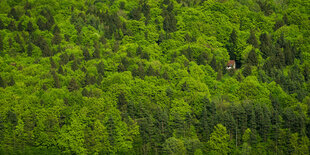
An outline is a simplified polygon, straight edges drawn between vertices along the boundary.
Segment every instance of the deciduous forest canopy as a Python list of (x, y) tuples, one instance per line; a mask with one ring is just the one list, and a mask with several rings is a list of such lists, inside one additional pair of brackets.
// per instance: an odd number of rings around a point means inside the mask
[[(305, 0), (0, 0), (0, 154), (309, 154), (310, 118), (310, 0)], [(236, 62), (236, 68), (227, 69), (227, 62)]]

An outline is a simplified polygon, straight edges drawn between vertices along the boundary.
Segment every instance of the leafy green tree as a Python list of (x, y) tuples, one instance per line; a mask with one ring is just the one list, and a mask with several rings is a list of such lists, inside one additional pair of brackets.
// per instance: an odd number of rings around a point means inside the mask
[(250, 138), (251, 134), (251, 130), (248, 128), (247, 128), (244, 133), (242, 137), (243, 142), (242, 149), (242, 154), (251, 154), (251, 146), (249, 145), (249, 141), (251, 137)]
[(66, 124), (61, 128), (59, 132), (59, 136), (57, 139), (57, 144), (63, 151), (63, 153), (83, 154), (86, 153), (86, 149), (84, 147), (84, 132), (85, 124), (82, 123), (80, 119), (81, 116), (77, 116), (77, 114), (72, 114), (70, 124)]
[(227, 134), (226, 127), (220, 124), (216, 124), (218, 125), (214, 126), (214, 130), (211, 135), (210, 138), (211, 139), (207, 142), (208, 150), (214, 153), (219, 154), (228, 154), (230, 152), (229, 145), (229, 135)]
[[(105, 1), (101, 0), (75, 1), (69, 0), (63, 1), (31, 0), (1, 0), (0, 5), (0, 106), (0, 154), (234, 154), (309, 154), (310, 119), (309, 78), (309, 41), (308, 37), (309, 22), (306, 2), (298, 0), (285, 1), (281, 0), (177, 0)], [(237, 62), (237, 69), (228, 71), (224, 67), (230, 58)]]
[(163, 145), (164, 147), (164, 151), (168, 154), (175, 154), (179, 155), (186, 154), (186, 147), (185, 149), (183, 141), (174, 137), (171, 137), (167, 139)]

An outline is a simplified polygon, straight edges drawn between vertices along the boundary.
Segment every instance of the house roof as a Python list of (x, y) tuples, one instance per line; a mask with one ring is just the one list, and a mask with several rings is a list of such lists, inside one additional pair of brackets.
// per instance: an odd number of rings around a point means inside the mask
[(228, 64), (227, 62), (227, 67), (233, 67), (231, 66), (235, 65), (235, 60), (229, 60)]

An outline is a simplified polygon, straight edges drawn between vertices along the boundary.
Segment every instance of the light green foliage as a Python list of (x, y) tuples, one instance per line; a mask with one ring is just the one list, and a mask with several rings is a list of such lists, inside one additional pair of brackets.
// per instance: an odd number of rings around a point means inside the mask
[(208, 151), (211, 151), (212, 153), (219, 154), (228, 154), (230, 152), (229, 147), (228, 141), (229, 139), (229, 135), (227, 134), (226, 127), (225, 127), (221, 124), (216, 124), (218, 125), (214, 126), (214, 130), (211, 134), (210, 139), (207, 144), (208, 148)]
[(58, 141), (57, 142), (60, 147), (64, 152), (65, 153), (70, 153), (85, 154), (86, 150), (83, 146), (84, 140), (84, 132), (85, 124), (82, 123), (81, 116), (76, 116), (78, 115), (74, 114), (70, 117), (72, 117), (71, 124), (69, 125), (64, 125), (61, 129), (59, 135)]
[(239, 92), (241, 99), (248, 100), (260, 103), (270, 104), (269, 95), (270, 93), (268, 89), (260, 84), (256, 78), (257, 77), (252, 76), (248, 76), (248, 77), (244, 79), (243, 83), (241, 83)]
[[(0, 154), (235, 154), (309, 154), (310, 78), (309, 1), (303, 0), (122, 0), (0, 0)], [(228, 60), (236, 60), (236, 69), (227, 69)]]
[(170, 137), (172, 138), (168, 138), (165, 142), (164, 145), (164, 149), (167, 154), (180, 155), (186, 154), (186, 150), (184, 146), (183, 141), (174, 137)]

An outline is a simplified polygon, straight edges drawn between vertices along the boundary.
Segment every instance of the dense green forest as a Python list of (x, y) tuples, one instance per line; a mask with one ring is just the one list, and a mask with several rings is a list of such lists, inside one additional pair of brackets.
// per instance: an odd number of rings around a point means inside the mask
[[(309, 154), (310, 140), (310, 0), (305, 0), (0, 0), (0, 154), (196, 154)], [(236, 60), (236, 69), (226, 69), (228, 60)]]

